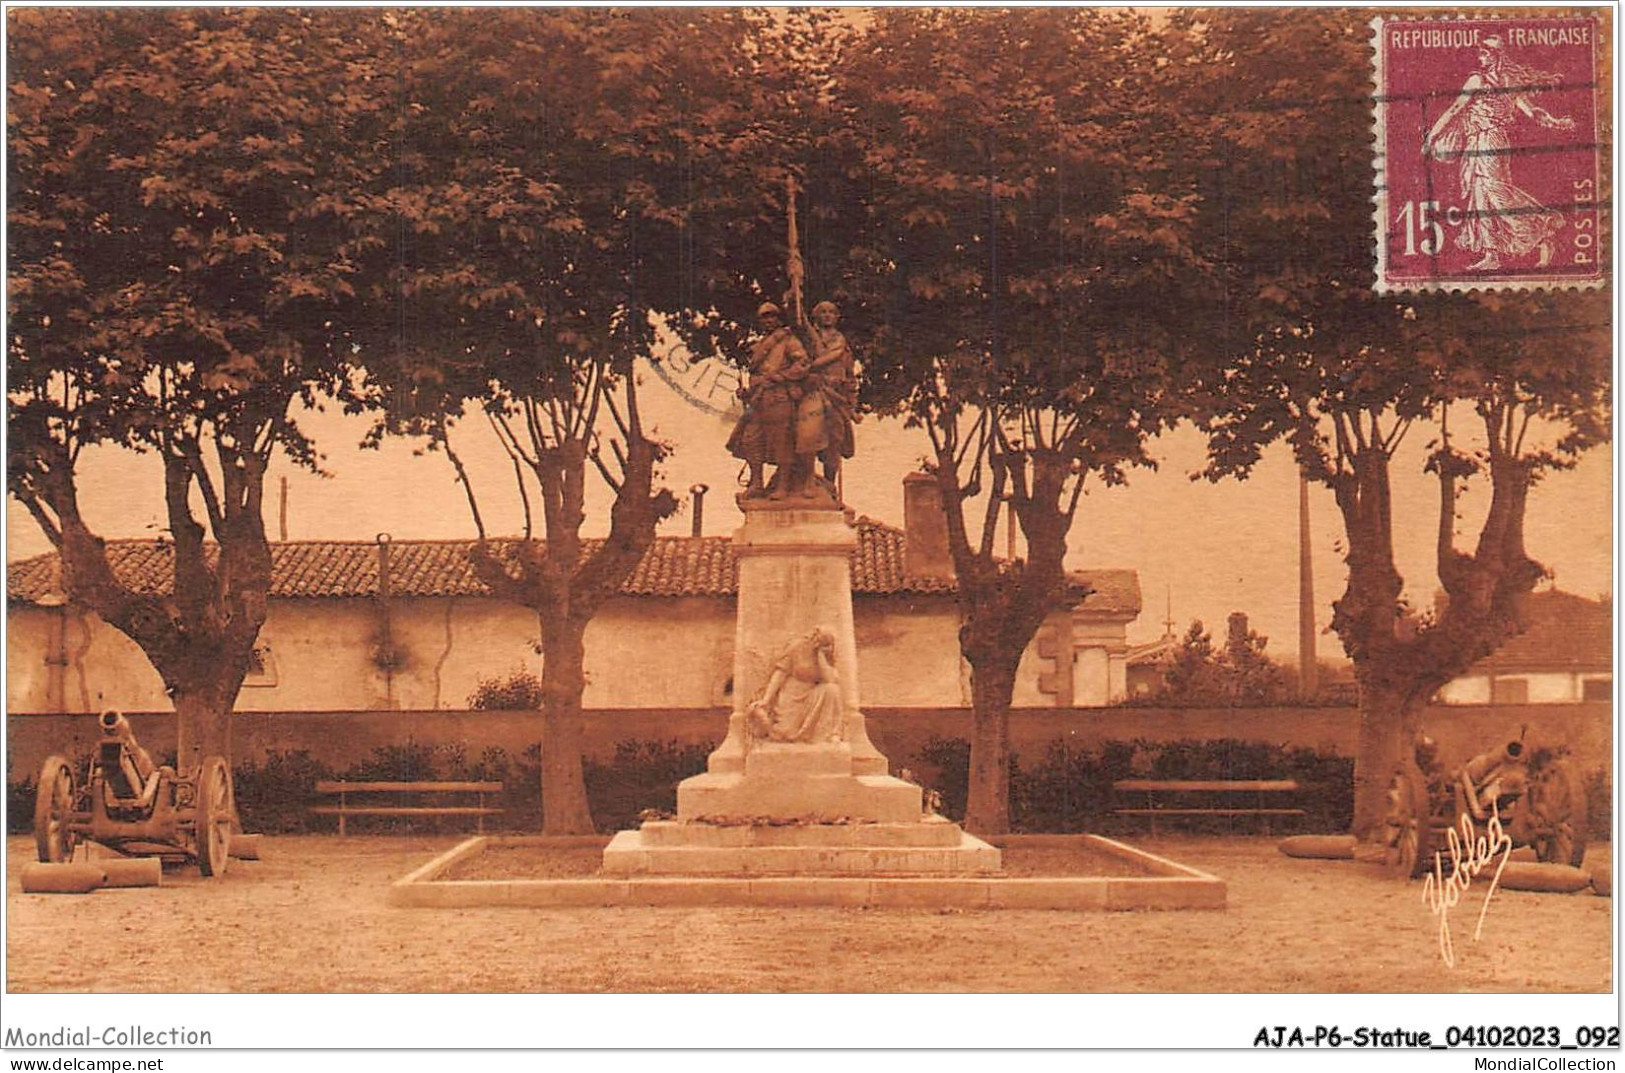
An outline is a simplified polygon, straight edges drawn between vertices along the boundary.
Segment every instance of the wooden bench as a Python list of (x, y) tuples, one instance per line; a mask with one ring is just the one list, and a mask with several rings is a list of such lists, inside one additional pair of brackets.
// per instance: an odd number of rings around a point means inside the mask
[[(346, 818), (353, 816), (475, 816), (478, 833), (483, 833), (484, 817), (501, 813), (504, 809), (486, 806), (486, 795), (500, 795), (504, 785), (499, 782), (366, 782), (320, 781), (315, 784), (315, 793), (325, 796), (338, 795), (338, 805), (313, 805), (310, 811), (317, 815), (334, 815), (338, 817), (338, 834), (343, 837), (346, 833)], [(476, 805), (410, 806), (348, 803), (352, 795), (424, 794), (476, 795)]]
[[(1299, 785), (1295, 780), (1164, 780), (1130, 779), (1113, 782), (1115, 792), (1144, 794), (1145, 807), (1113, 809), (1115, 815), (1148, 817), (1151, 834), (1156, 834), (1158, 818), (1182, 816), (1254, 816), (1262, 818), (1263, 833), (1268, 834), (1271, 817), (1303, 817), (1307, 811), (1301, 808), (1275, 807), (1267, 804), (1267, 800), (1280, 800), (1279, 795), (1297, 792)], [(1193, 798), (1235, 801), (1234, 795), (1252, 794), (1252, 805), (1196, 806), (1191, 803)], [(1175, 797), (1176, 804), (1158, 804), (1157, 794)]]

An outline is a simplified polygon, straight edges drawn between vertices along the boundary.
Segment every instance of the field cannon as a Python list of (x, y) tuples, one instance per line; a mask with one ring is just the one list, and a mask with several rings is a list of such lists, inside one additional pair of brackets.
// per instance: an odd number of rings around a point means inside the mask
[(99, 718), (100, 737), (86, 783), (78, 785), (72, 764), (61, 755), (51, 755), (43, 765), (36, 793), (34, 832), (40, 862), (70, 862), (79, 842), (92, 842), (129, 856), (153, 856), (173, 860), (195, 860), (204, 876), (223, 875), (229, 859), (235, 814), (231, 773), (223, 758), (209, 755), (195, 771), (183, 775), (170, 766), (157, 764), (138, 742), (125, 716), (117, 711), (105, 711)]
[(1584, 857), (1588, 830), (1585, 788), (1573, 763), (1558, 751), (1525, 743), (1523, 735), (1480, 753), (1453, 770), (1439, 760), (1437, 743), (1424, 734), (1417, 737), (1412, 761), (1397, 769), (1388, 787), (1385, 823), (1385, 859), (1396, 872), (1413, 878), (1433, 871), (1435, 854), (1445, 849), (1450, 828), (1462, 833), (1469, 825), (1477, 837), (1485, 836), (1490, 819), (1495, 816), (1515, 846), (1532, 846), (1539, 861), (1579, 867)]

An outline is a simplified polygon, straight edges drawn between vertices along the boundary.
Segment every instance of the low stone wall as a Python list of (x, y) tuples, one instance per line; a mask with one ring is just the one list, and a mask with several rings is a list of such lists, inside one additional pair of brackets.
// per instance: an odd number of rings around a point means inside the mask
[[(1358, 730), (1357, 711), (1347, 708), (1179, 709), (1123, 708), (1083, 709), (1014, 709), (1010, 721), (1012, 746), (1018, 754), (1037, 758), (1058, 738), (1081, 750), (1112, 740), (1178, 741), (1229, 738), (1312, 748), (1320, 752), (1353, 756)], [(377, 747), (406, 742), (463, 745), (471, 757), (494, 745), (518, 756), (540, 738), (537, 713), (508, 711), (353, 711), (237, 714), (233, 720), (234, 750), (239, 760), (263, 758), (268, 752), (304, 750), (336, 771), (369, 758)], [(1448, 762), (1458, 762), (1528, 725), (1531, 741), (1567, 743), (1585, 771), (1612, 766), (1612, 707), (1606, 703), (1551, 705), (1434, 707), (1423, 720)], [(584, 752), (592, 758), (609, 759), (618, 742), (630, 740), (700, 742), (721, 740), (726, 731), (727, 711), (696, 709), (590, 711), (587, 715)], [(94, 714), (8, 714), (8, 782), (34, 776), (49, 753), (86, 754), (98, 738)], [(971, 718), (968, 709), (867, 709), (870, 736), (895, 767), (909, 764), (930, 738), (969, 738)], [(150, 751), (159, 755), (174, 749), (173, 713), (127, 713), (137, 736)]]

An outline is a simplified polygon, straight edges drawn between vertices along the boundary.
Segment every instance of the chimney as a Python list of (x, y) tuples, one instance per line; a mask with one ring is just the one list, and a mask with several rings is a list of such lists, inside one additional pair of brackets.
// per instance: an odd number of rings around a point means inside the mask
[(952, 580), (955, 575), (948, 544), (947, 522), (942, 507), (939, 489), (934, 475), (918, 472), (904, 477), (904, 572), (907, 577)]
[(698, 538), (703, 535), (703, 523), (704, 497), (708, 490), (708, 484), (698, 483), (689, 488), (693, 498), (692, 525), (691, 537)]

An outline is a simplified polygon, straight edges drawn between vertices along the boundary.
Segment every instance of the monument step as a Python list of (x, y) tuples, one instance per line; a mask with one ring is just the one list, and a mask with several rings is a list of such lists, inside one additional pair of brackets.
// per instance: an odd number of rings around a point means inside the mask
[(678, 819), (688, 822), (736, 821), (750, 823), (768, 818), (814, 823), (917, 823), (924, 812), (921, 787), (885, 775), (812, 775), (792, 779), (766, 778), (750, 773), (705, 773), (684, 780), (677, 789)]
[(748, 777), (779, 780), (816, 776), (841, 776), (853, 774), (853, 758), (851, 746), (843, 743), (832, 742), (815, 744), (758, 743), (745, 754), (744, 772)]
[(645, 822), (641, 828), (643, 845), (650, 848), (670, 846), (746, 847), (775, 846), (843, 848), (856, 846), (879, 847), (953, 847), (959, 845), (962, 832), (958, 825), (939, 817), (930, 817), (914, 823), (791, 824), (747, 824), (721, 825), (664, 821)]
[(1001, 866), (1001, 851), (963, 832), (953, 847), (821, 846), (767, 846), (649, 845), (641, 831), (620, 831), (604, 851), (603, 868), (609, 874), (753, 876), (782, 874), (795, 875), (962, 875), (998, 873)]

